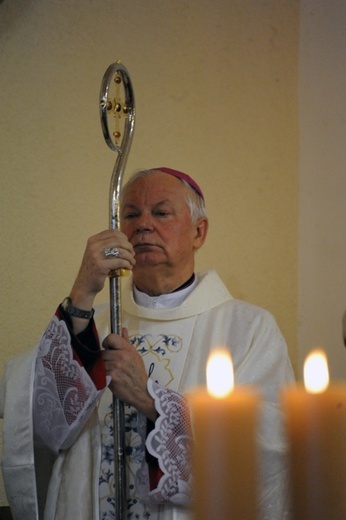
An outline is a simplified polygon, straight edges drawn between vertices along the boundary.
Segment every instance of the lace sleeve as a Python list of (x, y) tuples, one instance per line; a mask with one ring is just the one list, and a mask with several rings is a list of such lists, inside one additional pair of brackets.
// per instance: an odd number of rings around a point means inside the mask
[(104, 390), (97, 390), (86, 370), (74, 359), (69, 331), (65, 323), (54, 316), (43, 336), (40, 343), (36, 362), (33, 404), (34, 438), (36, 444), (43, 444), (55, 452), (70, 447), (84, 426)]
[(149, 379), (148, 384), (148, 391), (155, 401), (155, 406), (159, 415), (154, 428), (147, 437), (146, 446), (149, 453), (158, 459), (159, 466), (163, 474), (156, 488), (149, 493), (150, 498), (157, 502), (169, 502), (181, 505), (186, 505), (190, 502), (192, 491), (191, 456), (192, 436), (190, 416), (186, 400), (183, 396), (176, 392), (163, 387)]

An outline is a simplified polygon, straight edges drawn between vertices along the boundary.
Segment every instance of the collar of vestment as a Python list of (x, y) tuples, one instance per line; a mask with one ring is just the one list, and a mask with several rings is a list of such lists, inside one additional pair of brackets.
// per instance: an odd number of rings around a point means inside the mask
[(170, 293), (157, 296), (150, 296), (145, 293), (138, 290), (136, 286), (133, 287), (133, 293), (134, 301), (139, 305), (147, 308), (158, 309), (169, 309), (177, 307), (181, 305), (186, 298), (194, 289), (198, 283), (197, 278), (194, 276), (192, 283), (180, 289)]
[[(124, 310), (130, 314), (149, 319), (162, 320), (173, 320), (186, 318), (200, 314), (218, 306), (232, 298), (228, 290), (214, 270), (201, 272), (196, 274), (196, 278), (191, 289), (191, 286), (181, 291), (187, 290), (187, 294), (178, 306), (161, 308), (144, 306), (135, 301), (133, 290), (133, 286), (132, 277), (127, 278), (124, 282), (122, 294), (122, 306)], [(164, 295), (169, 297), (175, 293), (171, 293), (171, 295)], [(177, 294), (182, 292), (178, 290)]]

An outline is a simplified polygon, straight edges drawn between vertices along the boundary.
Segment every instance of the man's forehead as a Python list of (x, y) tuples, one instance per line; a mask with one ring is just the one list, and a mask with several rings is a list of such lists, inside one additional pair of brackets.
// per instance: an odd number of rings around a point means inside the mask
[[(124, 202), (121, 207), (136, 207), (140, 205), (141, 205), (141, 201), (139, 199), (133, 198), (129, 197), (129, 198), (124, 197)], [(156, 199), (158, 200), (153, 199), (149, 201), (148, 201), (150, 205), (155, 206), (159, 206), (167, 204), (172, 204), (173, 200), (172, 198), (164, 198), (162, 199)], [(146, 201), (143, 202), (146, 203)]]
[(145, 197), (152, 200), (155, 199), (158, 201), (167, 201), (185, 196), (187, 188), (179, 179), (161, 172), (156, 172), (151, 175), (140, 177), (127, 187), (124, 194), (124, 203), (128, 202), (135, 198), (139, 199)]

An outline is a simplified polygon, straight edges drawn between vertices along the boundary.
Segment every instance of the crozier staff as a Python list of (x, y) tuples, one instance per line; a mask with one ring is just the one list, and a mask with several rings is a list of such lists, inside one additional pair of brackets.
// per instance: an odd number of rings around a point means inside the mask
[[(258, 506), (264, 519), (285, 518), (288, 508), (284, 457), (285, 445), (281, 437), (277, 394), (282, 385), (294, 378), (285, 342), (272, 315), (264, 310), (233, 298), (214, 270), (195, 274), (194, 254), (206, 241), (208, 225), (203, 194), (198, 184), (185, 174), (164, 167), (137, 173), (124, 187), (122, 194), (121, 231), (108, 230), (91, 237), (88, 241), (80, 269), (69, 296), (59, 307), (36, 348), (8, 362), (3, 382), (4, 448), (2, 466), (7, 495), (14, 515), (18, 518), (35, 519), (40, 517), (59, 519), (107, 520), (114, 517), (114, 495), (112, 394), (125, 403), (128, 480), (128, 519), (185, 520), (190, 518), (189, 508), (193, 481), (189, 454), (193, 439), (190, 415), (183, 395), (188, 389), (205, 383), (205, 369), (208, 356), (213, 347), (222, 345), (229, 348), (234, 362), (236, 384), (250, 383), (259, 387), (265, 399), (259, 436), (261, 451), (261, 493)], [(127, 268), (132, 272), (122, 291), (124, 333), (122, 337), (108, 332), (109, 311), (106, 305), (93, 311), (94, 298), (103, 287), (110, 269)]]

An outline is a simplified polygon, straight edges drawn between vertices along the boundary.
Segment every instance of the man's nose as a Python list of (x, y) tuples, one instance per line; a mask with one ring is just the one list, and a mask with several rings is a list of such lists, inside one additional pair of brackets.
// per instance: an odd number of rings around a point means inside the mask
[(138, 218), (136, 222), (136, 232), (138, 233), (149, 232), (153, 229), (153, 225), (152, 218), (150, 214), (143, 214), (138, 217)]

